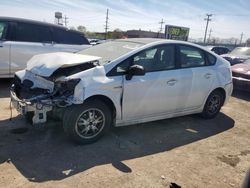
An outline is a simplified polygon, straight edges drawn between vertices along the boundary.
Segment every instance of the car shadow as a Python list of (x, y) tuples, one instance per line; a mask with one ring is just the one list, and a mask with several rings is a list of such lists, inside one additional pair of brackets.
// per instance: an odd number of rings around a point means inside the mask
[(243, 91), (239, 90), (233, 90), (232, 96), (239, 99), (243, 100), (250, 101), (250, 92)]
[(0, 98), (5, 98), (10, 96), (10, 94), (9, 89), (12, 83), (13, 79), (0, 79)]
[[(125, 165), (122, 161), (146, 156), (168, 151), (178, 147), (183, 146), (210, 137), (228, 130), (234, 127), (234, 120), (221, 112), (215, 119), (209, 120), (205, 120), (195, 116), (188, 116), (164, 120), (118, 128), (114, 128), (100, 140), (92, 144), (86, 145), (78, 145), (71, 142), (65, 135), (61, 127), (57, 124), (44, 130), (37, 131), (33, 127), (26, 130), (23, 126), (25, 125), (23, 117), (18, 116), (11, 120), (4, 120), (0, 121), (0, 163), (7, 162), (11, 163), (18, 169), (20, 173), (30, 181), (37, 182), (41, 182), (53, 180), (60, 180), (85, 171), (96, 166), (106, 164), (112, 164), (114, 168), (125, 173), (129, 173), (133, 171), (129, 166)], [(22, 128), (21, 131), (15, 131), (19, 129)]]

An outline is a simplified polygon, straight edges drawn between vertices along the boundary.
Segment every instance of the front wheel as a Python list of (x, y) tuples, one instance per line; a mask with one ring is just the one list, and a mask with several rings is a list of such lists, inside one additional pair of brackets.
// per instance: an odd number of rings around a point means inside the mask
[(209, 95), (206, 102), (202, 113), (201, 114), (202, 117), (208, 119), (210, 119), (216, 117), (220, 110), (223, 104), (224, 100), (223, 94), (220, 91), (216, 90)]
[(100, 138), (103, 134), (109, 130), (111, 123), (111, 113), (108, 107), (101, 101), (97, 100), (93, 100), (85, 103), (82, 105), (75, 105), (67, 108), (64, 114), (63, 121), (63, 127), (65, 131), (69, 136), (70, 138), (79, 143), (86, 144), (94, 142)]

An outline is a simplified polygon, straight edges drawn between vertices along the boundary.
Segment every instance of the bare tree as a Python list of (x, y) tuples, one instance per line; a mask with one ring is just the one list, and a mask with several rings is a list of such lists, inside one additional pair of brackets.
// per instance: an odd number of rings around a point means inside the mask
[(77, 28), (77, 30), (83, 33), (86, 33), (86, 27), (81, 25), (80, 24)]

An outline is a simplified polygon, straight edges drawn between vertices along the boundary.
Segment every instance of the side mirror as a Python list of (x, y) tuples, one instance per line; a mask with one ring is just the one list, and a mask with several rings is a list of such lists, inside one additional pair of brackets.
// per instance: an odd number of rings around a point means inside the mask
[(145, 70), (143, 66), (137, 65), (132, 65), (131, 67), (130, 65), (128, 72), (127, 70), (126, 80), (131, 80), (133, 76), (137, 76), (135, 75), (140, 76), (145, 75)]

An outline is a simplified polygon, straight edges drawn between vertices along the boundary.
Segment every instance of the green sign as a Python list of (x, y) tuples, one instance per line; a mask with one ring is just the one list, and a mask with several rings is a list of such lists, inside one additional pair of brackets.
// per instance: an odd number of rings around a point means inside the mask
[(165, 36), (167, 39), (180, 40), (187, 41), (188, 39), (189, 32), (189, 28), (176, 26), (168, 25), (166, 25), (165, 28)]

